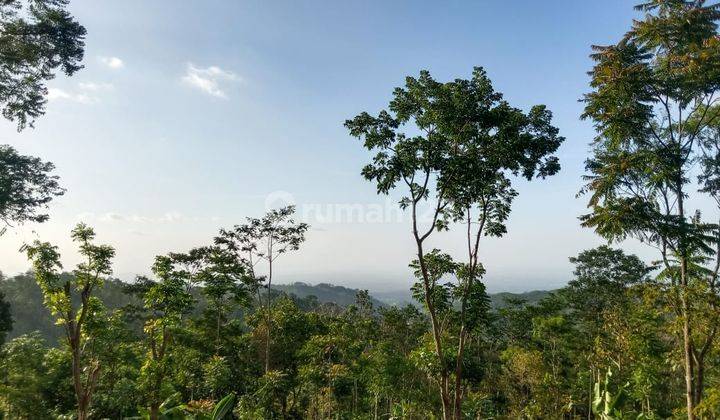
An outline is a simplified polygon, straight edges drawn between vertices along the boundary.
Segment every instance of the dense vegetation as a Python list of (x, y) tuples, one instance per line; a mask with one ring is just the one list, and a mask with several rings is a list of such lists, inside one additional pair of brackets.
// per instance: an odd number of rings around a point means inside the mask
[[(390, 416), (426, 418), (436, 414), (440, 403), (433, 389), (432, 371), (437, 368), (432, 351), (428, 318), (418, 305), (377, 307), (366, 293), (358, 291), (355, 302), (346, 307), (275, 293), (270, 312), (274, 332), (270, 346), (270, 370), (265, 374), (263, 356), (266, 344), (264, 298), (250, 300), (239, 313), (222, 318), (218, 335), (217, 308), (209, 304), (206, 289), (199, 285), (184, 316), (172, 325), (172, 338), (163, 365), (168, 368), (162, 383), (161, 398), (173, 404), (188, 403), (184, 411), (208, 410), (222, 397), (232, 393), (239, 397), (234, 413), (241, 418), (297, 417), (320, 418), (334, 417), (383, 418)], [(609, 377), (608, 392), (624, 396), (615, 410), (627, 418), (641, 413), (659, 418), (670, 417), (682, 406), (682, 395), (670, 390), (682, 388), (682, 376), (678, 374), (678, 336), (672, 334), (675, 321), (665, 315), (665, 303), (650, 268), (636, 257), (602, 246), (574, 257), (575, 278), (565, 287), (532, 304), (510, 296), (502, 308), (482, 313), (482, 334), (472, 335), (464, 362), (466, 395), (463, 410), (467, 416), (551, 418), (561, 414), (586, 417), (599, 395), (594, 387)], [(98, 308), (94, 315), (98, 335), (87, 334), (87, 358), (102, 366), (91, 409), (93, 418), (116, 418), (139, 415), (148, 402), (144, 389), (150, 369), (147, 322), (165, 316), (163, 311), (151, 317), (147, 308), (148, 284), (108, 282), (97, 295), (111, 303), (114, 309)], [(4, 345), (1, 407), (11, 418), (41, 418), (75, 412), (69, 347), (44, 336), (56, 337), (62, 326), (54, 326), (54, 332), (22, 334)], [(5, 281), (8, 296), (28, 296), (40, 300), (41, 290), (24, 275)], [(714, 399), (700, 408), (713, 415), (720, 409)], [(19, 300), (18, 320), (30, 318)], [(71, 281), (72, 273), (62, 277)]]
[[(37, 331), (50, 345), (57, 345), (62, 339), (62, 328), (55, 324), (49, 311), (43, 304), (41, 291), (36, 282), (33, 274), (31, 272), (5, 278), (0, 273), (0, 291), (4, 296), (4, 307), (8, 311), (6, 315), (0, 315), (0, 320), (12, 319), (11, 330), (9, 322), (7, 328), (0, 327), (0, 331), (8, 331), (7, 340)], [(296, 282), (289, 284), (279, 284), (273, 287), (276, 299), (283, 297), (294, 301), (302, 309), (325, 307), (321, 310), (339, 312), (348, 306), (355, 303), (357, 294), (361, 290), (324, 283), (313, 285), (306, 283)], [(108, 310), (119, 310), (131, 304), (138, 304), (139, 300), (128, 292), (133, 282), (114, 279), (107, 279), (97, 294)], [(534, 291), (523, 293), (514, 293), (502, 292), (489, 295), (492, 308), (503, 308), (517, 298), (534, 305), (552, 292), (546, 291)], [(398, 295), (399, 299), (376, 298), (374, 294), (369, 297), (374, 308), (379, 309), (395, 306), (404, 306), (415, 303), (408, 292), (407, 297)], [(196, 301), (193, 313), (200, 313), (207, 305), (201, 290), (193, 288), (191, 292)], [(243, 309), (239, 309), (234, 316), (243, 317)], [(68, 277), (71, 273), (64, 273)]]
[[(280, 208), (219, 232), (202, 247), (155, 257), (151, 276), (124, 283), (111, 279), (115, 248), (97, 242), (94, 229), (81, 223), (70, 232), (83, 261), (68, 271), (56, 246), (40, 240), (22, 247), (33, 267), (29, 274), (3, 281), (0, 307), (0, 414), (7, 418), (213, 418), (514, 418), (687, 419), (720, 417), (720, 353), (717, 344), (720, 315), (720, 227), (717, 222), (720, 205), (720, 7), (697, 0), (651, 0), (636, 7), (643, 14), (616, 45), (594, 47), (590, 91), (583, 98), (584, 118), (591, 120), (597, 130), (580, 195), (588, 200), (588, 211), (579, 220), (611, 243), (633, 238), (657, 250), (657, 261), (647, 262), (609, 245), (587, 250), (570, 259), (576, 270), (568, 285), (531, 303), (511, 296), (498, 306), (485, 291), (481, 251), (487, 238), (505, 236), (518, 180), (532, 181), (558, 175), (561, 165), (555, 154), (564, 140), (544, 104), (524, 111), (511, 105), (494, 87), (482, 67), (475, 68), (471, 78), (439, 82), (425, 70), (394, 90), (387, 108), (376, 113), (363, 112), (345, 122), (348, 133), (373, 155), (361, 173), (382, 194), (401, 196), (399, 206), (408, 213), (415, 252), (406, 262), (417, 282), (410, 288), (415, 305), (380, 305), (365, 291), (358, 291), (349, 303), (344, 290), (326, 303), (306, 293), (300, 296), (285, 293), (272, 282), (282, 255), (302, 248), (309, 225), (294, 220), (294, 206)], [(10, 1), (0, 2), (0, 96), (4, 116), (23, 128), (44, 112), (45, 84), (59, 69), (70, 75), (81, 68), (85, 31), (65, 10), (65, 0)], [(0, 145), (0, 219), (7, 224), (46, 221), (45, 207), (63, 192), (51, 164)], [(434, 239), (450, 229), (463, 231), (461, 256), (433, 248)], [(9, 336), (14, 313), (19, 333)]]

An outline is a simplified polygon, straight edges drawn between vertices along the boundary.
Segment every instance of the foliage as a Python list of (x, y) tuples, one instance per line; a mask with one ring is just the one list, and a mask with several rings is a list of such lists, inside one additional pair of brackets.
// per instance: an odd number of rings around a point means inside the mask
[[(273, 295), (272, 290), (272, 283), (276, 259), (290, 251), (297, 251), (305, 240), (305, 234), (309, 228), (309, 224), (296, 222), (293, 218), (295, 207), (291, 205), (282, 208), (269, 210), (262, 218), (248, 218), (246, 223), (242, 225), (237, 225), (232, 229), (222, 229), (214, 241), (217, 247), (232, 260), (234, 255), (234, 264), (246, 267), (246, 284), (250, 285), (250, 292), (257, 291), (256, 284), (265, 283), (266, 293), (265, 311), (266, 315), (264, 330), (266, 335), (265, 340), (265, 347), (264, 368), (266, 373), (270, 371), (271, 356), (270, 351), (272, 336), (271, 308)], [(267, 264), (267, 274), (263, 276), (256, 272), (256, 265), (263, 261)], [(260, 296), (258, 291), (258, 301)]]
[(596, 382), (594, 387), (593, 394), (594, 398), (592, 403), (593, 413), (597, 415), (601, 420), (619, 420), (627, 418), (631, 418), (622, 412), (621, 408), (626, 397), (626, 389), (629, 384), (622, 385), (618, 390), (613, 392), (610, 388), (610, 380), (612, 376), (612, 370), (608, 369), (607, 373), (603, 382)]
[(48, 401), (43, 398), (48, 386), (48, 379), (43, 364), (47, 350), (45, 342), (36, 334), (31, 334), (13, 339), (3, 347), (0, 362), (0, 405), (0, 412), (5, 413), (8, 417), (29, 419), (35, 416), (47, 416), (51, 407)]
[[(551, 123), (552, 113), (542, 105), (534, 106), (526, 113), (509, 105), (493, 87), (483, 68), (475, 67), (471, 80), (457, 79), (444, 83), (434, 80), (426, 70), (417, 77), (407, 77), (404, 87), (396, 88), (387, 110), (382, 110), (376, 117), (364, 112), (344, 123), (351, 135), (362, 140), (364, 147), (375, 154), (371, 162), (362, 168), (362, 176), (376, 185), (378, 194), (386, 194), (402, 188), (401, 208), (409, 210), (412, 216), (412, 231), (417, 249), (417, 258), (412, 265), (419, 281), (413, 288), (415, 298), (421, 298), (430, 317), (436, 367), (432, 371), (443, 405), (443, 418), (460, 418), (466, 385), (463, 381), (464, 353), (468, 338), (481, 323), (488, 302), (481, 280), (486, 271), (479, 259), (480, 239), (486, 236), (503, 237), (516, 192), (512, 187), (511, 177), (522, 177), (528, 180), (555, 174), (561, 166), (554, 154), (564, 139)], [(452, 222), (465, 223), (468, 256), (465, 264), (455, 263), (451, 257), (439, 250), (426, 251), (424, 245), (433, 232), (449, 229)], [(457, 300), (460, 309), (453, 316), (453, 332), (444, 328), (440, 320), (455, 310), (451, 300)], [(431, 209), (430, 226), (422, 226), (418, 218), (424, 204)], [(454, 276), (457, 286), (439, 282), (444, 276)], [(451, 361), (442, 360), (450, 353), (457, 354)]]
[[(101, 340), (105, 329), (97, 327), (97, 323), (102, 323), (106, 313), (101, 301), (93, 294), (94, 290), (102, 286), (104, 277), (111, 275), (111, 262), (116, 252), (109, 245), (94, 245), (95, 231), (81, 222), (71, 232), (72, 240), (78, 244), (80, 254), (84, 260), (76, 266), (72, 276), (63, 278), (60, 273), (62, 267), (58, 248), (46, 242), (35, 241), (33, 245), (27, 247), (27, 255), (32, 262), (36, 280), (42, 292), (44, 304), (55, 318), (57, 324), (63, 327), (65, 334), (65, 342), (68, 346), (71, 354), (73, 385), (77, 404), (79, 420), (85, 420), (89, 414), (94, 389), (97, 384), (101, 369), (101, 361), (96, 350), (103, 345), (94, 341)], [(73, 294), (78, 295), (80, 303), (76, 306), (73, 301)]]
[[(105, 417), (208, 418), (222, 397), (232, 394), (238, 398), (232, 414), (240, 418), (357, 418), (397, 416), (432, 418), (443, 412), (435, 381), (441, 366), (436, 355), (429, 316), (422, 306), (376, 306), (367, 291), (357, 291), (355, 303), (346, 307), (317, 305), (289, 296), (276, 296), (271, 310), (273, 370), (264, 372), (266, 314), (261, 301), (241, 300), (241, 311), (228, 312), (219, 349), (215, 342), (214, 328), (208, 328), (203, 284), (194, 281), (204, 265), (188, 257), (192, 252), (158, 257), (154, 266), (154, 280), (141, 279), (123, 290), (130, 294), (124, 302), (108, 294), (118, 308), (98, 309), (86, 328), (88, 356), (102, 366), (92, 400), (92, 415)], [(532, 304), (513, 299), (494, 311), (486, 303), (472, 315), (483, 314), (466, 347), (462, 363), (467, 390), (461, 410), (466, 417), (587, 417), (596, 397), (595, 384), (609, 392), (613, 418), (668, 418), (681, 404), (682, 383), (675, 373), (673, 319), (666, 316), (664, 295), (649, 277), (649, 268), (632, 255), (604, 246), (581, 253), (571, 260), (575, 265), (575, 277), (567, 286)], [(4, 398), (0, 398), (0, 412), (17, 417), (41, 408), (50, 415), (68, 415), (75, 411), (71, 353), (67, 344), (51, 349), (38, 334), (16, 338), (4, 346), (0, 374)], [(457, 306), (456, 283), (437, 282), (437, 307), (447, 326), (443, 328), (444, 352), (442, 362), (452, 367), (457, 348)], [(447, 269), (461, 266), (440, 253), (428, 253), (433, 278)], [(712, 387), (698, 413), (711, 413), (715, 408)], [(613, 366), (612, 379), (605, 386), (607, 366)], [(75, 275), (64, 275), (59, 278), (72, 282)], [(613, 399), (622, 388), (623, 399)], [(709, 377), (713, 384), (717, 377), (713, 371)]]
[(6, 223), (43, 222), (48, 219), (48, 215), (41, 213), (52, 199), (63, 194), (65, 190), (58, 185), (58, 176), (49, 174), (54, 170), (54, 165), (49, 162), (45, 162), (38, 158), (19, 154), (13, 147), (6, 145), (0, 145), (0, 220)]
[[(593, 145), (593, 155), (587, 162), (587, 183), (581, 192), (588, 195), (590, 212), (581, 217), (582, 223), (610, 241), (634, 237), (658, 249), (665, 274), (662, 279), (671, 284), (666, 296), (677, 309), (678, 321), (675, 333), (682, 337), (688, 419), (694, 418), (694, 409), (702, 400), (707, 349), (715, 345), (715, 330), (698, 330), (696, 318), (712, 313), (710, 323), (714, 323), (718, 265), (703, 271), (691, 270), (692, 261), (702, 261), (705, 257), (719, 258), (717, 217), (707, 221), (687, 207), (691, 198), (706, 196), (717, 200), (717, 156), (719, 137), (716, 129), (719, 112), (716, 95), (720, 89), (720, 38), (718, 30), (720, 6), (702, 1), (655, 0), (636, 6), (646, 14), (643, 19), (635, 20), (630, 31), (615, 45), (594, 47), (594, 67), (590, 74), (592, 91), (584, 96), (585, 107), (584, 118), (592, 119), (598, 133)], [(691, 197), (691, 180), (696, 164), (701, 168), (696, 190)]]
[[(688, 208), (691, 198), (704, 197), (720, 205), (720, 107), (714, 97), (720, 89), (720, 6), (699, 1), (652, 0), (637, 7), (644, 15), (616, 45), (595, 48), (590, 91), (584, 98), (585, 114), (597, 128), (584, 189), (590, 209), (581, 222), (611, 242), (633, 237), (658, 249), (660, 260), (649, 263), (606, 244), (571, 257), (574, 278), (560, 290), (530, 294), (532, 301), (505, 294), (503, 304), (493, 304), (483, 282), (487, 270), (479, 257), (483, 238), (504, 236), (516, 192), (512, 182), (552, 176), (560, 170), (556, 152), (563, 140), (544, 105), (525, 111), (509, 106), (480, 67), (469, 78), (440, 83), (424, 71), (395, 90), (387, 109), (374, 116), (363, 112), (344, 124), (374, 156), (361, 172), (383, 195), (401, 191), (400, 206), (412, 215), (411, 229), (416, 248), (410, 267), (415, 279), (410, 291), (417, 305), (383, 306), (366, 290), (296, 284), (272, 289), (277, 258), (301, 248), (309, 225), (294, 220), (295, 207), (284, 207), (219, 232), (207, 245), (155, 257), (151, 275), (126, 284), (110, 279), (114, 248), (94, 243), (95, 231), (81, 223), (71, 232), (82, 260), (72, 272), (64, 272), (58, 247), (38, 240), (25, 248), (34, 270), (7, 280), (0, 275), (0, 312), (0, 339), (15, 321), (11, 340), (0, 346), (0, 418), (102, 418), (197, 419), (334, 418), (338, 419), (435, 418), (598, 418), (602, 419), (713, 418), (720, 416), (720, 354), (716, 345), (719, 323), (720, 229), (714, 219)], [(79, 69), (84, 31), (65, 11), (65, 0), (37, 0), (24, 10), (18, 0), (0, 2), (1, 31), (0, 95), (6, 118), (16, 119), (21, 129), (43, 112), (44, 84), (59, 67), (69, 74)], [(15, 202), (0, 214), (5, 222), (45, 221), (41, 209), (60, 192), (50, 164), (0, 148), (21, 170), (7, 164), (0, 184)], [(460, 256), (429, 246), (432, 234), (460, 227), (467, 254)], [(21, 84), (22, 96), (7, 96), (12, 83)], [(429, 209), (430, 221), (419, 217)]]
[(66, 9), (68, 0), (7, 0), (0, 5), (0, 75), (0, 100), (3, 116), (12, 121), (16, 121), (19, 131), (28, 126), (32, 127), (36, 118), (44, 114), (47, 90), (45, 83), (54, 78), (58, 70), (69, 76), (82, 68), (81, 62), (84, 54), (86, 29), (76, 21)]
[(6, 337), (8, 332), (12, 331), (13, 325), (13, 317), (12, 317), (10, 304), (7, 300), (5, 294), (0, 290), (0, 345), (5, 342)]

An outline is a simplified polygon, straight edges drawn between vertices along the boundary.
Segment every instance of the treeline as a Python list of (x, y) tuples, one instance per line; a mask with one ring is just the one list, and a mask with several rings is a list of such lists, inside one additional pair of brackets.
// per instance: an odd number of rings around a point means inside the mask
[[(0, 294), (4, 294), (4, 300), (9, 306), (8, 314), (4, 319), (12, 319), (12, 328), (8, 333), (8, 339), (36, 331), (50, 344), (54, 345), (60, 342), (63, 336), (63, 329), (56, 324), (51, 314), (43, 304), (42, 292), (36, 282), (33, 273), (29, 272), (6, 278), (0, 272)], [(291, 284), (281, 284), (274, 287), (273, 293), (278, 296), (283, 295), (297, 303), (300, 308), (310, 308), (314, 310), (324, 306), (326, 310), (340, 311), (345, 306), (354, 303), (357, 290), (323, 283), (314, 286), (309, 284), (296, 282)], [(143, 304), (136, 296), (126, 293), (132, 286), (118, 279), (110, 279), (104, 281), (103, 287), (98, 290), (97, 296), (109, 310), (121, 309), (132, 304)], [(202, 292), (193, 287), (190, 292), (196, 300), (193, 312), (200, 313), (207, 305)], [(372, 304), (376, 307), (388, 306), (374, 298)], [(233, 316), (240, 318), (244, 315), (240, 308)], [(63, 273), (62, 276), (69, 277), (72, 273)], [(1, 332), (7, 329), (0, 327)]]
[[(156, 283), (123, 288), (127, 294), (118, 309), (94, 309), (92, 325), (88, 324), (82, 364), (100, 367), (87, 416), (117, 419), (151, 414), (146, 409), (155, 391), (160, 404), (158, 418), (171, 418), (171, 411), (181, 416), (209, 414), (216, 403), (226, 395), (238, 396), (233, 414), (239, 418), (433, 418), (441, 405), (433, 383), (437, 367), (433, 354), (428, 316), (416, 306), (376, 308), (366, 293), (358, 292), (355, 303), (345, 308), (277, 294), (268, 312), (264, 302), (253, 298), (242, 304), (243, 315), (236, 317), (224, 311), (219, 325), (218, 314), (225, 309), (208, 304), (198, 311), (197, 299), (207, 299), (207, 290), (188, 300), (184, 315), (163, 326), (171, 330), (162, 361), (154, 364), (152, 334), (153, 323), (171, 315), (169, 308), (158, 311), (148, 307), (148, 296)], [(464, 361), (464, 387), (466, 394), (462, 409), (465, 417), (556, 418), (560, 416), (587, 418), (591, 413), (602, 414), (606, 399), (612, 413), (623, 413), (624, 418), (669, 418), (681, 404), (682, 379), (678, 372), (677, 336), (671, 333), (675, 319), (665, 315), (665, 304), (648, 267), (636, 257), (602, 246), (574, 257), (575, 277), (567, 286), (531, 306), (518, 299), (509, 299), (503, 309), (481, 313), (480, 333), (472, 335)], [(7, 418), (45, 418), (76, 413), (69, 345), (54, 346), (37, 332), (12, 339), (3, 346), (0, 368), (0, 408)], [(701, 409), (715, 416), (719, 407), (710, 399)], [(164, 372), (157, 390), (148, 381), (157, 378), (155, 368)], [(265, 347), (269, 345), (269, 370), (264, 369)], [(272, 333), (269, 344), (266, 323), (269, 319)], [(145, 319), (145, 328), (137, 328), (139, 319)]]
[[(0, 273), (0, 294), (4, 294), (4, 301), (7, 308), (6, 314), (0, 316), (8, 326), (0, 326), (0, 331), (7, 331), (7, 338), (11, 339), (37, 331), (50, 344), (55, 345), (62, 340), (63, 329), (56, 324), (51, 314), (43, 304), (42, 292), (36, 282), (32, 271), (7, 278)], [(298, 306), (304, 310), (308, 309), (339, 312), (356, 301), (356, 296), (359, 290), (351, 288), (324, 283), (313, 285), (301, 282), (288, 284), (279, 284), (273, 287), (274, 300), (282, 296), (295, 301)], [(117, 279), (111, 278), (105, 280), (102, 288), (98, 290), (98, 296), (108, 310), (117, 310), (132, 304), (142, 304), (137, 297), (127, 293), (129, 283)], [(511, 293), (505, 292), (490, 294), (491, 306), (495, 309), (503, 307), (515, 299), (521, 299), (534, 304), (548, 295), (549, 291), (535, 291), (522, 293)], [(378, 299), (370, 295), (371, 302), (376, 309), (394, 305), (401, 306), (412, 303), (420, 307), (419, 302), (413, 302), (411, 297), (393, 293), (394, 297), (390, 303), (385, 299)], [(199, 314), (207, 305), (202, 292), (193, 287), (190, 292), (196, 300), (193, 312)], [(242, 308), (231, 316), (242, 318), (244, 312)], [(70, 277), (71, 273), (63, 273), (62, 276)]]

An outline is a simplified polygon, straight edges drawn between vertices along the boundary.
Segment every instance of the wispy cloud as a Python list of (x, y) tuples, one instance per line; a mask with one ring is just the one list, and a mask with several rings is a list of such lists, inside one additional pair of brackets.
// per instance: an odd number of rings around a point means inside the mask
[(81, 90), (88, 91), (98, 92), (99, 91), (107, 91), (114, 90), (114, 85), (110, 83), (83, 82), (78, 82), (78, 86)]
[(124, 63), (123, 60), (117, 57), (113, 56), (100, 56), (98, 58), (100, 62), (109, 68), (114, 70), (119, 69), (124, 67)]
[(151, 222), (154, 220), (148, 217), (136, 215), (125, 215), (113, 212), (109, 212), (99, 216), (98, 220), (102, 222), (123, 222), (144, 223)]
[(85, 104), (91, 104), (99, 102), (97, 94), (101, 92), (114, 90), (114, 86), (109, 83), (83, 82), (79, 82), (77, 85), (77, 89), (72, 90), (57, 88), (48, 88), (48, 100), (53, 101), (63, 100)]
[(95, 221), (106, 223), (115, 223), (120, 222), (124, 223), (151, 224), (155, 223), (162, 224), (178, 223), (192, 221), (202, 221), (206, 220), (217, 221), (217, 217), (208, 218), (196, 217), (189, 217), (177, 211), (169, 211), (161, 215), (152, 217), (133, 214), (125, 214), (114, 212), (107, 212), (99, 215), (89, 212), (82, 213), (76, 216), (76, 220), (88, 222)]
[(85, 93), (71, 92), (58, 88), (48, 88), (48, 93), (47, 97), (49, 101), (65, 100), (85, 104), (89, 104), (94, 102), (94, 99)]
[(222, 69), (217, 66), (212, 66), (204, 68), (198, 67), (189, 62), (186, 69), (186, 74), (182, 77), (182, 81), (190, 86), (198, 89), (209, 95), (221, 98), (227, 98), (226, 94), (221, 88), (221, 82), (228, 82), (239, 81), (240, 79), (235, 73)]
[(104, 222), (115, 221), (123, 221), (126, 219), (125, 216), (121, 215), (117, 213), (107, 213), (101, 216), (100, 216), (99, 220)]
[(184, 215), (178, 212), (168, 212), (159, 218), (159, 221), (163, 223), (171, 223), (183, 221), (188, 219)]

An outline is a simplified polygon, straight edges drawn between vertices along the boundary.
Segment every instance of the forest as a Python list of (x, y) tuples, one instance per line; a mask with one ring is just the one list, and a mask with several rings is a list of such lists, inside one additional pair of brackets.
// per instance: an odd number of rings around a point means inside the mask
[[(698, 0), (650, 0), (636, 6), (637, 17), (615, 45), (587, 45), (593, 63), (580, 117), (595, 127), (595, 139), (571, 139), (590, 143), (579, 197), (588, 207), (575, 221), (608, 243), (568, 256), (574, 272), (565, 287), (540, 294), (490, 296), (485, 286), (484, 244), (507, 235), (518, 182), (530, 185), (563, 175), (557, 151), (566, 140), (545, 104), (524, 110), (511, 104), (494, 87), (484, 67), (475, 67), (470, 77), (439, 82), (425, 69), (406, 77), (385, 108), (346, 116), (347, 147), (365, 150), (368, 163), (355, 171), (382, 196), (398, 197), (414, 252), (398, 264), (413, 273), (410, 304), (385, 304), (366, 291), (339, 287), (275, 284), (286, 255), (302, 251), (310, 228), (292, 205), (270, 209), (260, 217), (247, 217), (206, 237), (204, 245), (156, 256), (147, 276), (124, 280), (114, 277), (115, 248), (102, 241), (103, 234), (84, 222), (65, 229), (82, 261), (70, 267), (51, 237), (25, 243), (19, 251), (27, 257), (29, 272), (12, 276), (0, 275), (0, 419), (616, 419), (720, 419), (720, 283), (720, 32), (720, 5)], [(68, 0), (0, 1), (0, 102), (3, 117), (24, 132), (46, 113), (47, 82), (61, 73), (69, 77), (82, 70), (87, 29), (68, 11)], [(0, 144), (0, 240), (17, 225), (51, 223), (48, 208), (73, 185), (63, 185), (52, 163)], [(460, 231), (462, 254), (436, 248), (436, 237)], [(649, 262), (627, 251), (629, 240), (642, 245), (655, 256)]]

